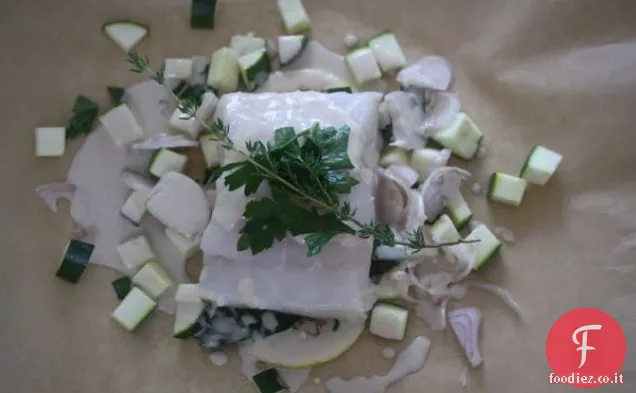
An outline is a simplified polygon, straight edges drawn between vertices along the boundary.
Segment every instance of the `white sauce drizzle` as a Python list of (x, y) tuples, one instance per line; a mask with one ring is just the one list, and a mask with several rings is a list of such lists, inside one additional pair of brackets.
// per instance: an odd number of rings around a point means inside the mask
[(430, 346), (430, 342), (428, 338), (421, 336), (414, 339), (412, 343), (397, 357), (393, 367), (387, 374), (380, 376), (374, 376), (370, 378), (361, 377), (357, 377), (350, 380), (344, 380), (340, 378), (331, 378), (325, 383), (330, 393), (384, 393), (391, 384), (421, 369), (424, 365)]
[(213, 353), (209, 355), (209, 358), (212, 363), (217, 366), (222, 366), (226, 365), (229, 361), (228, 355), (223, 352), (213, 352)]
[(385, 347), (382, 351), (382, 356), (386, 359), (391, 359), (395, 358), (396, 354), (396, 350), (393, 348), (389, 347)]

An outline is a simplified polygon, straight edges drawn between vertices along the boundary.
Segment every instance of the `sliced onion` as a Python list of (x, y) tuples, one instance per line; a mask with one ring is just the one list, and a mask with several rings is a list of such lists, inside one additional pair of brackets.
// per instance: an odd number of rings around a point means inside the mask
[(415, 63), (404, 68), (398, 73), (396, 78), (398, 83), (404, 87), (408, 87), (412, 86), (429, 89), (444, 91), (448, 89), (452, 80), (452, 66), (444, 57), (433, 55), (435, 56), (426, 56), (420, 59)]
[(456, 309), (449, 313), (449, 320), (452, 328), (469, 361), (473, 367), (479, 366), (483, 361), (480, 350), (479, 341), (479, 330), (482, 318), (481, 313), (476, 307), (469, 306)]
[(378, 219), (391, 225), (398, 228), (403, 228), (407, 217), (411, 202), (410, 200), (411, 196), (409, 189), (401, 179), (385, 169), (380, 168), (378, 171), (379, 178), (376, 195), (376, 206)]
[(37, 187), (35, 190), (44, 201), (51, 211), (57, 212), (57, 199), (66, 199), (70, 203), (75, 195), (77, 188), (74, 184), (63, 182), (51, 183)]
[(184, 135), (176, 134), (165, 134), (145, 139), (144, 141), (133, 144), (131, 149), (138, 150), (154, 150), (164, 148), (193, 147), (198, 146), (199, 142), (188, 138)]
[(392, 173), (396, 176), (404, 181), (404, 182), (409, 188), (414, 185), (417, 181), (419, 176), (417, 172), (409, 166), (405, 165), (393, 164), (388, 167), (387, 170)]
[(466, 284), (467, 287), (479, 288), (490, 292), (500, 297), (518, 316), (522, 320), (524, 319), (523, 312), (520, 305), (514, 298), (510, 292), (502, 287), (491, 284), (476, 282), (471, 282)]
[(425, 208), (423, 195), (418, 190), (412, 189), (408, 189), (410, 205), (409, 203), (408, 207), (406, 221), (403, 229), (407, 232), (412, 233), (423, 225), (427, 219), (425, 212)]
[(432, 98), (425, 111), (425, 118), (423, 124), (419, 132), (428, 135), (436, 130), (442, 129), (452, 124), (461, 109), (461, 103), (457, 94), (450, 92), (437, 92), (432, 94)]
[(464, 180), (471, 176), (470, 172), (454, 167), (444, 167), (435, 170), (419, 188), (424, 200), (424, 213), (429, 219), (434, 219), (441, 215), (444, 209), (450, 201), (460, 195), (460, 188)]
[(382, 110), (389, 114), (392, 126), (393, 140), (389, 145), (400, 147), (406, 150), (411, 150), (423, 147), (425, 143), (425, 139), (418, 133), (420, 129), (425, 123), (426, 117), (422, 108), (422, 99), (416, 94), (404, 91), (395, 91), (387, 94), (384, 98)]

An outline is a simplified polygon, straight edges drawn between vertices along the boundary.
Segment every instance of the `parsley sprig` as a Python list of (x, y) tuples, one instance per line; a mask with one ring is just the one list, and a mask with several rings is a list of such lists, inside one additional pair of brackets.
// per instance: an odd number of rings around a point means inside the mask
[(310, 256), (318, 254), (324, 245), (339, 234), (349, 234), (364, 238), (373, 238), (375, 246), (383, 245), (391, 247), (398, 245), (406, 246), (416, 252), (426, 248), (433, 248), (457, 244), (464, 241), (427, 244), (422, 227), (408, 234), (404, 241), (397, 240), (388, 224), (372, 222), (364, 223), (355, 218), (356, 212), (348, 202), (340, 202), (340, 196), (349, 194), (358, 181), (350, 175), (350, 170), (354, 168), (347, 154), (349, 127), (321, 127), (317, 124), (299, 133), (291, 127), (284, 127), (275, 131), (274, 140), (266, 143), (259, 141), (247, 141), (245, 148), (235, 145), (229, 135), (229, 128), (220, 119), (210, 125), (197, 117), (198, 101), (189, 97), (181, 98), (165, 85), (162, 72), (154, 72), (149, 65), (149, 59), (132, 52), (128, 57), (132, 72), (146, 75), (151, 79), (164, 86), (176, 102), (180, 111), (197, 119), (211, 136), (213, 140), (220, 142), (223, 148), (235, 152), (241, 160), (227, 164), (214, 170), (209, 177), (208, 184), (225, 174), (224, 182), (230, 191), (242, 188), (246, 196), (254, 195), (264, 182), (272, 189), (270, 196), (252, 200), (247, 203), (243, 216), (245, 220), (237, 245), (237, 250), (250, 250), (253, 254), (257, 254), (273, 246), (276, 241), (281, 241), (288, 235), (303, 236)]

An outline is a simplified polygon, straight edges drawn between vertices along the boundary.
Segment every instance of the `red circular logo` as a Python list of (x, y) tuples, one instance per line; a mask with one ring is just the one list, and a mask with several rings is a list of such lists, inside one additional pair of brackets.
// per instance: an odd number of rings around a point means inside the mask
[(617, 321), (609, 315), (601, 310), (590, 308), (581, 308), (567, 312), (556, 321), (549, 332), (546, 344), (546, 353), (547, 359), (553, 372), (549, 377), (549, 382), (565, 384), (583, 388), (594, 387), (606, 384), (614, 384), (623, 383), (622, 377), (619, 373), (626, 357), (626, 342), (624, 334)]

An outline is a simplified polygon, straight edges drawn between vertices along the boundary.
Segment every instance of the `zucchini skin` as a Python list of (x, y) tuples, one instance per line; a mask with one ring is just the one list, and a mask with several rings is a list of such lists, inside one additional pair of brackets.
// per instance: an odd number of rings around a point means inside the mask
[(538, 146), (539, 145), (535, 145), (530, 151), (525, 160), (520, 171), (519, 177), (522, 178), (524, 178), (525, 173), (528, 167), (530, 161), (534, 153)]
[(215, 25), (215, 20), (217, 0), (192, 0), (190, 24), (192, 29), (214, 29)]
[(95, 245), (80, 241), (81, 240), (72, 239), (68, 244), (65, 250), (63, 258), (57, 271), (56, 272), (56, 276), (64, 280), (74, 284), (78, 282), (90, 260)]

